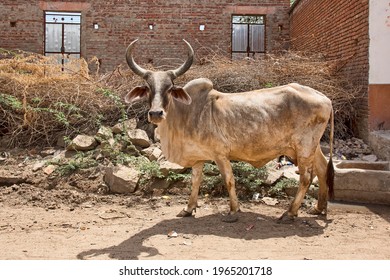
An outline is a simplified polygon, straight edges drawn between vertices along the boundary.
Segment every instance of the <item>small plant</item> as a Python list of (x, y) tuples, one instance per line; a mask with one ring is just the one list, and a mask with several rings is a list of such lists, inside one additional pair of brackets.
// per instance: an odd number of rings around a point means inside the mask
[(299, 186), (299, 182), (295, 179), (291, 178), (283, 178), (268, 190), (268, 195), (272, 197), (285, 196), (284, 193), (285, 189), (290, 188), (298, 187)]
[(203, 170), (204, 174), (209, 175), (216, 175), (220, 174), (220, 172), (218, 168), (215, 164), (207, 163), (205, 163)]
[(177, 173), (170, 171), (169, 172), (167, 178), (168, 181), (174, 181), (172, 182), (183, 181), (189, 181), (191, 177), (191, 175), (190, 173), (186, 173), (180, 174), (182, 173)]
[(0, 94), (0, 104), (2, 104), (8, 107), (9, 107), (14, 110), (19, 110), (23, 108), (23, 104), (15, 97), (11, 95), (5, 94)]
[(210, 193), (213, 189), (214, 189), (218, 188), (222, 190), (224, 190), (224, 185), (221, 174), (217, 176), (204, 176), (203, 179), (203, 184)]
[(54, 107), (64, 110), (66, 110), (70, 112), (79, 112), (80, 110), (80, 108), (79, 108), (73, 104), (66, 103), (60, 102), (56, 102), (55, 104), (54, 102)]
[(100, 88), (96, 91), (102, 94), (106, 97), (107, 97), (113, 101), (116, 107), (117, 106), (120, 110), (121, 114), (121, 119), (118, 121), (123, 121), (128, 119), (125, 107), (121, 99), (117, 94), (113, 92), (109, 89), (105, 88)]
[(139, 162), (139, 168), (141, 173), (145, 176), (149, 178), (164, 178), (164, 175), (161, 173), (159, 164), (157, 162), (153, 161), (148, 161), (147, 159), (143, 160), (142, 161), (142, 157), (137, 157), (137, 159)]
[(95, 121), (97, 126), (100, 127), (105, 119), (104, 115), (102, 114), (97, 114), (96, 117)]
[(263, 182), (267, 175), (267, 171), (266, 167), (256, 168), (249, 164), (244, 162), (233, 162), (232, 164), (233, 172), (235, 176), (236, 180), (237, 183), (249, 188), (255, 188), (260, 186)]
[(88, 168), (97, 166), (97, 162), (93, 159), (91, 158), (91, 154), (89, 153), (78, 152), (71, 160), (67, 161), (54, 161), (48, 162), (48, 164), (52, 164), (59, 165), (55, 172), (61, 176), (68, 176), (80, 169), (86, 169)]

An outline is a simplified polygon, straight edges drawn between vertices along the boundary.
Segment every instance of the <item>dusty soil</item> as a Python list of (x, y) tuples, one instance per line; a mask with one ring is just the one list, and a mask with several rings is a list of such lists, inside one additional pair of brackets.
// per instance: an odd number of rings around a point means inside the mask
[[(175, 216), (185, 205), (188, 196), (179, 196), (145, 198), (138, 196), (88, 194), (69, 188), (46, 190), (23, 184), (9, 187), (0, 187), (0, 259), (191, 259), (390, 259), (390, 207), (386, 206), (330, 204), (327, 217), (322, 216), (318, 217), (306, 214), (305, 209), (300, 209), (300, 217), (290, 224), (277, 223), (277, 219), (287, 208), (287, 201), (281, 201), (277, 206), (271, 206), (258, 202), (243, 202), (241, 206), (242, 210), (237, 223), (225, 223), (221, 221), (222, 215), (227, 209), (227, 199), (201, 197), (200, 206), (193, 218), (176, 218)], [(177, 237), (167, 237), (173, 231), (177, 233)]]

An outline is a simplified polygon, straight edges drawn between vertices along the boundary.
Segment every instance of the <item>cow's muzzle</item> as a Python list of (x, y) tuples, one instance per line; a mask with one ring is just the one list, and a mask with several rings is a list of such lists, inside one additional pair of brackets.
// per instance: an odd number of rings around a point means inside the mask
[(161, 121), (165, 119), (165, 114), (163, 110), (150, 110), (148, 113), (148, 120), (152, 123), (157, 124), (161, 122)]

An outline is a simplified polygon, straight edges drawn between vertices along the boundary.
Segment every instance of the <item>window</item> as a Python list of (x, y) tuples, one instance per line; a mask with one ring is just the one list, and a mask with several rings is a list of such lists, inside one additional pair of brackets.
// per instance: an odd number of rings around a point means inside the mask
[(81, 53), (80, 50), (80, 40), (81, 18), (81, 13), (57, 12), (45, 12), (45, 49), (44, 51), (46, 56), (57, 56), (60, 63), (65, 64), (69, 58), (80, 58)]
[(265, 53), (265, 17), (260, 15), (261, 16), (254, 16), (234, 15), (232, 18), (232, 57), (235, 58), (252, 55), (253, 56), (257, 53)]

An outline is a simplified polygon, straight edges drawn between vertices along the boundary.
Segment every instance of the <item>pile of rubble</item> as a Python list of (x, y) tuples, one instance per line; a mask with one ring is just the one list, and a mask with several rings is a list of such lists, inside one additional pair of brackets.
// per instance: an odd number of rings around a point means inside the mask
[[(189, 188), (182, 188), (183, 184), (190, 186), (190, 175), (189, 170), (166, 160), (162, 154), (158, 137), (155, 132), (154, 126), (149, 124), (144, 127), (140, 128), (136, 119), (130, 119), (110, 127), (101, 126), (95, 135), (78, 135), (72, 139), (60, 138), (57, 144), (57, 148), (48, 148), (40, 150), (31, 149), (12, 155), (3, 151), (0, 155), (0, 186), (8, 186), (26, 184), (48, 189), (66, 185), (88, 192), (129, 194), (139, 192), (160, 195), (167, 191), (175, 193), (188, 193)], [(372, 154), (371, 148), (358, 138), (353, 138), (348, 140), (335, 140), (334, 147), (334, 158), (340, 160), (354, 160), (377, 161), (376, 155)], [(299, 180), (299, 176), (296, 172), (297, 168), (284, 157), (284, 161), (275, 160), (267, 164), (267, 178), (263, 183), (268, 186), (272, 186), (284, 178)], [(329, 144), (321, 144), (324, 154), (329, 155)], [(180, 183), (180, 191), (172, 191), (172, 183)], [(176, 181), (172, 178), (189, 178), (184, 182)], [(214, 174), (207, 174), (204, 176), (220, 176), (219, 171)]]
[(337, 159), (348, 160), (353, 160), (376, 161), (378, 159), (376, 155), (374, 155), (372, 149), (362, 140), (354, 137), (346, 140), (336, 139), (334, 145), (334, 153)]
[[(4, 152), (0, 160), (1, 165), (0, 170), (0, 185), (9, 185), (25, 183), (51, 189), (64, 182), (60, 178), (74, 171), (81, 172), (84, 178), (78, 177), (80, 181), (72, 183), (81, 186), (81, 180), (94, 181), (94, 190), (100, 189), (113, 193), (134, 193), (139, 186), (141, 178), (148, 176), (147, 171), (140, 169), (140, 165), (151, 169), (157, 179), (167, 177), (171, 172), (178, 173), (186, 171), (186, 169), (165, 159), (160, 148), (160, 144), (154, 135), (154, 131), (149, 129), (149, 134), (144, 130), (137, 127), (136, 119), (130, 119), (111, 127), (102, 126), (95, 135), (78, 135), (73, 139), (67, 142), (61, 138), (58, 142), (59, 149), (49, 148), (40, 151), (29, 150), (26, 155), (12, 156)], [(77, 177), (71, 180), (68, 176), (67, 181), (77, 181)]]

